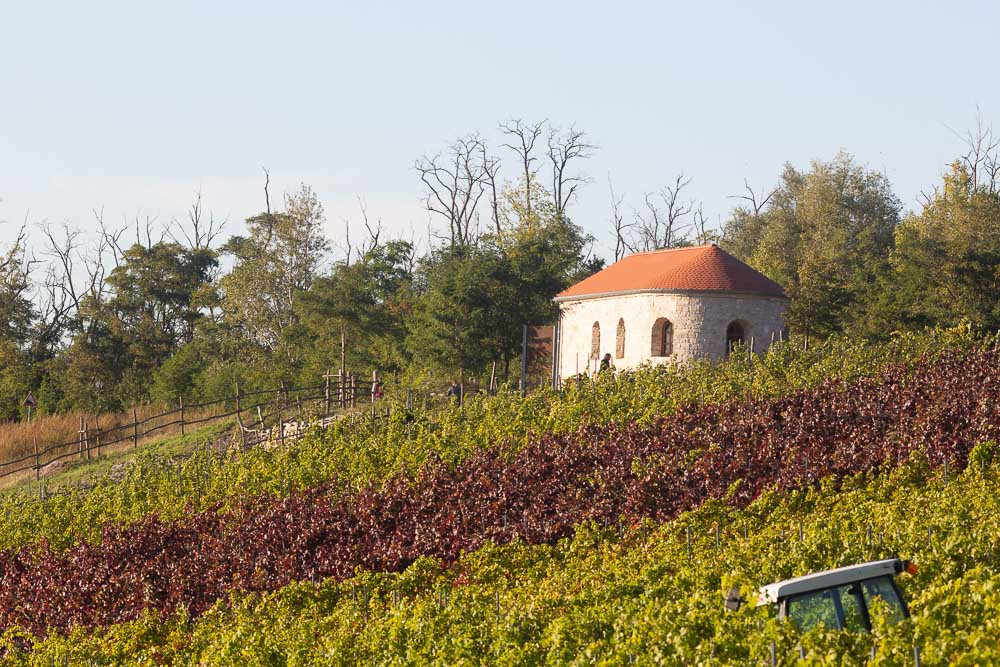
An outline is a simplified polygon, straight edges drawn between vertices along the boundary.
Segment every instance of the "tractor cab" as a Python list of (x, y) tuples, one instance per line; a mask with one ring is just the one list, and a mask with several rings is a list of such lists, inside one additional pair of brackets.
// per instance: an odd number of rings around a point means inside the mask
[(871, 632), (870, 608), (879, 600), (886, 605), (894, 621), (909, 617), (909, 610), (895, 579), (901, 572), (916, 573), (916, 568), (912, 563), (895, 558), (864, 563), (811, 574), (770, 584), (760, 588), (756, 605), (775, 605), (779, 618), (789, 619), (803, 632), (819, 624), (831, 629), (847, 630), (855, 632)]
[[(879, 601), (886, 606), (894, 621), (909, 617), (909, 610), (895, 579), (902, 572), (913, 574), (918, 570), (911, 562), (894, 558), (858, 564), (811, 574), (766, 585), (758, 589), (757, 606), (773, 605), (780, 619), (789, 619), (803, 632), (821, 624), (827, 628), (860, 632), (871, 632), (870, 610)], [(736, 610), (744, 601), (739, 595), (739, 589), (734, 589), (727, 595), (726, 608)]]

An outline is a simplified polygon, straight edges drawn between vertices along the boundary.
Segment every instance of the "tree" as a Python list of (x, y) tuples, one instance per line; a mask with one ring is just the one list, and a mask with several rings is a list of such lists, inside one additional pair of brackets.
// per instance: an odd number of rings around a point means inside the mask
[(459, 247), (473, 244), (478, 236), (477, 219), (477, 209), (479, 202), (486, 190), (486, 184), (491, 183), (495, 205), (497, 160), (489, 155), (485, 144), (477, 134), (455, 140), (445, 152), (419, 158), (414, 165), (426, 189), (425, 204), (428, 211), (445, 219), (448, 225), (450, 245)]
[(489, 361), (516, 356), (522, 322), (517, 316), (517, 291), (514, 286), (516, 277), (509, 261), (495, 249), (480, 245), (468, 247), (448, 247), (435, 251), (420, 263), (417, 276), (420, 292), (415, 302), (413, 314), (407, 321), (407, 347), (418, 367), (445, 373), (467, 376), (483, 371)]
[(527, 218), (531, 218), (532, 214), (533, 198), (537, 177), (534, 165), (538, 158), (535, 154), (535, 146), (544, 131), (545, 121), (534, 123), (526, 122), (521, 119), (512, 119), (499, 124), (499, 130), (509, 139), (503, 146), (514, 152), (518, 159), (521, 171), (520, 176), (523, 195), (523, 208)]
[(685, 219), (694, 209), (693, 202), (683, 199), (682, 193), (692, 180), (681, 173), (675, 179), (673, 183), (656, 192), (644, 194), (644, 211), (636, 212), (636, 226), (637, 239), (634, 245), (645, 251), (671, 248), (690, 244), (685, 234), (690, 225), (685, 223)]
[(803, 173), (786, 164), (779, 187), (760, 202), (755, 196), (750, 200), (751, 208), (739, 207), (724, 225), (722, 244), (729, 251), (781, 284), (792, 301), (786, 314), (787, 321), (794, 328), (807, 333), (823, 335), (851, 328), (862, 318), (874, 284), (887, 266), (902, 207), (885, 175), (856, 165), (849, 154), (839, 153), (832, 161), (813, 163), (809, 172)]
[(555, 128), (550, 128), (547, 145), (552, 174), (552, 193), (555, 216), (561, 218), (567, 217), (566, 209), (575, 196), (579, 187), (589, 181), (586, 177), (572, 174), (570, 168), (572, 163), (590, 158), (595, 147), (586, 141), (586, 133), (570, 126), (564, 133)]
[(896, 231), (891, 267), (881, 282), (882, 296), (874, 301), (870, 309), (868, 329), (874, 332), (883, 332), (935, 324), (952, 325), (963, 319), (992, 330), (1000, 329), (1000, 195), (991, 178), (983, 178), (981, 169), (977, 177), (969, 160), (959, 160), (954, 163), (942, 183), (926, 201), (921, 212), (906, 217)]
[(346, 339), (348, 368), (378, 368), (385, 371), (402, 370), (406, 364), (404, 341), (406, 333), (405, 321), (411, 311), (410, 294), (414, 259), (412, 243), (400, 240), (394, 240), (372, 246), (355, 263), (337, 262), (329, 275), (317, 279), (310, 290), (303, 293), (297, 307), (300, 315), (300, 324), (289, 331), (288, 338), (307, 351), (305, 371), (316, 377), (320, 371), (339, 365), (341, 335)]
[(25, 229), (22, 227), (12, 245), (5, 254), (0, 255), (0, 340), (9, 342), (22, 349), (28, 344), (35, 315), (35, 309), (29, 297), (32, 263), (27, 257)]
[(245, 340), (267, 353), (276, 350), (285, 329), (297, 322), (295, 303), (298, 296), (309, 289), (318, 273), (330, 246), (323, 233), (324, 214), (322, 205), (309, 187), (303, 185), (298, 192), (285, 198), (285, 211), (281, 213), (262, 213), (247, 220), (248, 236), (233, 236), (221, 249), (234, 258), (234, 267), (220, 282), (223, 297), (222, 306), (224, 321)]

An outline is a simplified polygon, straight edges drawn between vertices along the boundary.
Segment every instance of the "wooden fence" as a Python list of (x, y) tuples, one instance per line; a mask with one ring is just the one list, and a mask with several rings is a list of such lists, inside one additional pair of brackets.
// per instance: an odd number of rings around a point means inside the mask
[(339, 410), (356, 407), (359, 400), (371, 400), (374, 414), (376, 372), (372, 374), (372, 384), (342, 370), (335, 374), (328, 371), (322, 376), (323, 382), (311, 386), (293, 387), (282, 385), (277, 388), (242, 392), (238, 384), (233, 396), (206, 402), (186, 403), (180, 398), (177, 407), (139, 419), (137, 406), (132, 407), (130, 421), (103, 428), (95, 415), (93, 425), (81, 416), (78, 435), (74, 440), (39, 447), (35, 440), (32, 453), (5, 461), (0, 461), (0, 479), (32, 471), (37, 482), (43, 468), (57, 461), (98, 459), (102, 454), (125, 447), (136, 448), (143, 439), (153, 435), (165, 435), (170, 429), (183, 435), (192, 427), (234, 418), (237, 424), (240, 444), (244, 448), (272, 440), (283, 442), (287, 439), (300, 437), (305, 431), (304, 424), (327, 420)]

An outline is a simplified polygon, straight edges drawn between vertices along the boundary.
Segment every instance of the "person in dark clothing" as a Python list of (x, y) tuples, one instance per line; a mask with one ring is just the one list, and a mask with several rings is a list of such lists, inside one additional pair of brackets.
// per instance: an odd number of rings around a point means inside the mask
[(461, 403), (462, 401), (462, 389), (461, 385), (453, 381), (447, 393), (448, 397), (453, 397), (456, 402)]
[(599, 371), (602, 372), (611, 370), (615, 369), (612, 363), (612, 356), (610, 353), (606, 353), (602, 359), (600, 365)]

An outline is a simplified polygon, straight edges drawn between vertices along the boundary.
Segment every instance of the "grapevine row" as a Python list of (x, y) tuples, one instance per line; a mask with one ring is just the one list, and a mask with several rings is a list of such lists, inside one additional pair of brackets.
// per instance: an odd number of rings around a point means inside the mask
[(686, 406), (649, 426), (585, 427), (574, 433), (539, 437), (514, 454), (499, 447), (482, 447), (455, 467), (432, 461), (416, 472), (346, 494), (333, 482), (280, 499), (264, 495), (236, 502), (227, 512), (209, 511), (171, 522), (152, 516), (130, 526), (106, 525), (99, 544), (82, 543), (60, 552), (43, 543), (0, 553), (0, 628), (19, 626), (36, 635), (137, 619), (145, 610), (199, 614), (233, 590), (262, 591), (278, 589), (293, 581), (349, 578), (358, 567), (376, 571), (400, 571), (424, 554), (450, 563), (487, 541), (549, 543), (572, 534), (575, 525), (588, 520), (607, 523), (648, 518), (664, 520), (715, 497), (745, 506), (767, 488), (790, 489), (837, 477), (894, 466), (922, 450), (932, 463), (962, 466), (975, 443), (996, 438), (1000, 429), (1000, 354), (993, 348), (943, 354), (911, 368), (891, 367), (875, 376), (844, 383), (830, 382), (777, 399)]

